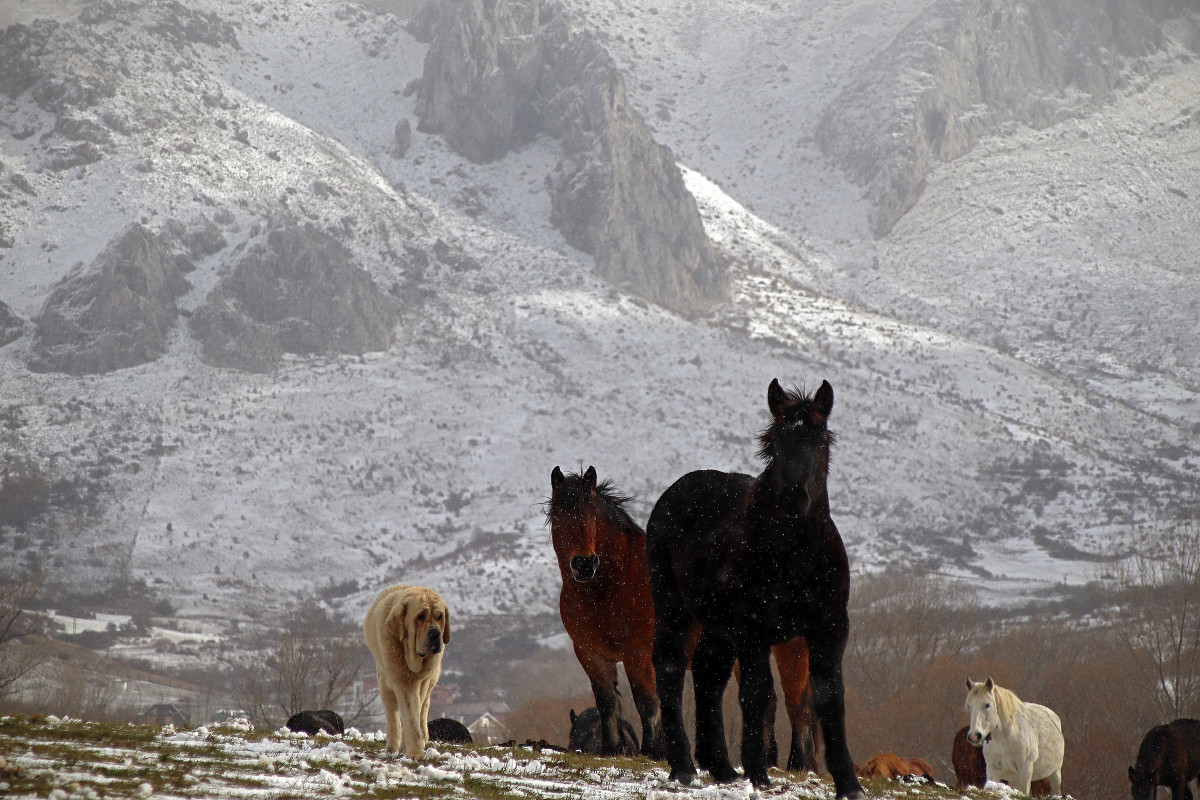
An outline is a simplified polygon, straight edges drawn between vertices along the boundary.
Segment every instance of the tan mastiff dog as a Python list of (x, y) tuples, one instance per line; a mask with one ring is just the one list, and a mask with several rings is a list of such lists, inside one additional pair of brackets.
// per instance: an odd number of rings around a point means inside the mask
[(364, 625), (366, 643), (375, 658), (380, 697), (387, 716), (386, 751), (393, 754), (402, 750), (405, 755), (415, 759), (423, 758), (428, 740), (428, 716), (431, 693), (440, 676), (443, 649), (449, 638), (449, 612), (446, 604), (437, 592), (423, 587), (396, 585), (382, 591), (367, 614)]

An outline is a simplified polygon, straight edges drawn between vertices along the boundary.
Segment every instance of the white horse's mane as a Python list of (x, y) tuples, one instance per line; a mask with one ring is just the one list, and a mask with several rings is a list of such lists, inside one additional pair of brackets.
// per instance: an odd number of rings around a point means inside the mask
[(1015, 719), (1016, 714), (1024, 704), (1016, 694), (1011, 691), (997, 685), (993, 685), (993, 694), (996, 705), (997, 711), (1005, 725), (1012, 725)]

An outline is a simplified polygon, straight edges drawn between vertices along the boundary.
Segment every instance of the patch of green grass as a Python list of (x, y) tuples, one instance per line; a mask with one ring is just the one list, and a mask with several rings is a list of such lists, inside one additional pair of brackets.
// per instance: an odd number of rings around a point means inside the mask
[(964, 793), (944, 784), (935, 785), (923, 782), (909, 782), (893, 780), (882, 778), (860, 779), (861, 784), (869, 796), (877, 796), (911, 791), (914, 797), (919, 797), (923, 800), (957, 800), (963, 797)]
[(486, 780), (469, 775), (463, 775), (462, 786), (468, 796), (474, 800), (524, 800), (527, 795), (515, 792), (493, 781)]
[[(418, 800), (436, 800), (456, 795), (456, 787), (450, 785), (443, 784), (439, 785), (412, 785), (390, 786), (372, 786), (364, 796), (381, 800), (397, 800), (401, 798), (418, 798)], [(304, 800), (310, 800), (307, 796)]]
[(119, 723), (92, 723), (77, 721), (62, 722), (55, 724), (48, 723), (46, 717), (38, 716), (15, 715), (0, 718), (0, 742), (11, 739), (27, 739), (33, 736), (41, 736), (61, 742), (74, 742), (85, 743), (92, 747), (135, 748), (142, 747), (154, 741), (159, 731), (157, 727)]
[(316, 771), (323, 769), (341, 777), (354, 776), (361, 775), (361, 766), (356, 762), (347, 761), (335, 759), (322, 759), (310, 758), (307, 762), (312, 769)]

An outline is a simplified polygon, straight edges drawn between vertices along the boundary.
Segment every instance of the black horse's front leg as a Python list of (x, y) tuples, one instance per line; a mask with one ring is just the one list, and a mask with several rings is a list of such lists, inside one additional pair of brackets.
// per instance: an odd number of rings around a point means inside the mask
[(770, 781), (767, 772), (764, 720), (765, 714), (773, 693), (773, 680), (770, 668), (770, 648), (763, 646), (743, 648), (739, 653), (741, 672), (739, 699), (743, 717), (742, 762), (745, 775), (757, 789), (769, 787)]
[(696, 769), (691, 756), (688, 739), (683, 720), (682, 701), (684, 682), (688, 660), (686, 648), (687, 625), (675, 627), (665, 624), (661, 618), (656, 623), (652, 660), (656, 677), (657, 694), (659, 699), (666, 756), (670, 766), (670, 778), (689, 786), (696, 778)]
[(738, 774), (731, 765), (725, 739), (722, 704), (725, 689), (732, 671), (735, 653), (728, 642), (710, 635), (706, 630), (701, 637), (692, 658), (692, 664), (696, 713), (696, 759), (700, 766), (708, 771), (717, 783), (727, 783), (738, 779)]
[(809, 639), (810, 655), (810, 676), (815, 710), (821, 725), (825, 746), (826, 765), (834, 780), (837, 798), (847, 798), (851, 800), (861, 800), (865, 795), (855, 773), (853, 762), (849, 753), (845, 727), (844, 687), (841, 664), (846, 641), (846, 636)]

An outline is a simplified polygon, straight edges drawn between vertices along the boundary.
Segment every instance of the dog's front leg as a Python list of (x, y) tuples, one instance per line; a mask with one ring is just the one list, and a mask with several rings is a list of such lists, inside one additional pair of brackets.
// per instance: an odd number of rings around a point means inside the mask
[(379, 673), (378, 682), (381, 702), (384, 708), (386, 725), (386, 740), (385, 751), (390, 754), (398, 752), (401, 748), (402, 731), (401, 716), (396, 692), (385, 682), (384, 675), (381, 669)]
[(421, 724), (422, 714), (422, 700), (418, 691), (411, 691), (400, 696), (400, 714), (403, 720), (402, 741), (402, 748), (405, 755), (416, 760), (421, 760), (424, 756), (426, 748), (428, 732), (426, 727)]

